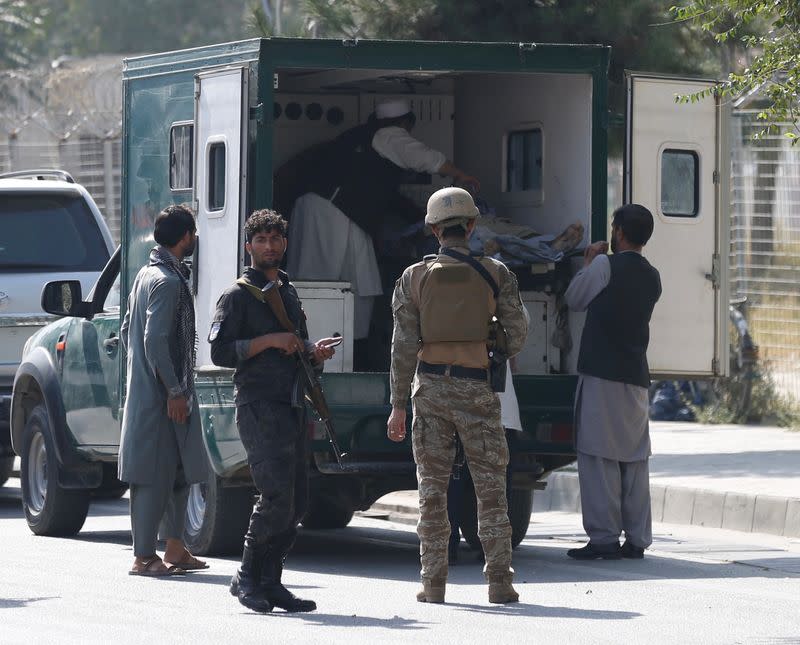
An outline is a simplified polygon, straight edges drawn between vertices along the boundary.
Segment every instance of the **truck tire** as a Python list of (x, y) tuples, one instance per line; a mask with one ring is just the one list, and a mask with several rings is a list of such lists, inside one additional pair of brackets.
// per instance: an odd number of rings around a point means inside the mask
[[(532, 511), (533, 497), (533, 490), (519, 489), (511, 489), (508, 501), (508, 513), (512, 531), (512, 548), (516, 548), (526, 536)], [(462, 500), (460, 529), (462, 535), (473, 550), (482, 550), (478, 535), (477, 504), (472, 481), (465, 481)]]
[(58, 536), (69, 536), (79, 532), (85, 521), (88, 512), (91, 494), (91, 490), (75, 490), (61, 488), (58, 483), (58, 465), (55, 452), (53, 437), (46, 408), (43, 404), (38, 404), (32, 411), (23, 431), (20, 477), (22, 493), (22, 503), (27, 522), (32, 532), (37, 535)]
[(10, 477), (13, 470), (14, 456), (8, 456), (6, 457), (0, 457), (0, 486), (3, 486)]
[(312, 495), (310, 499), (308, 511), (302, 521), (303, 528), (311, 530), (343, 528), (347, 526), (353, 517), (354, 511), (340, 503), (333, 502), (330, 498), (324, 496)]
[(198, 555), (232, 555), (241, 554), (245, 535), (253, 507), (253, 494), (251, 488), (241, 487), (224, 487), (221, 479), (209, 469), (209, 477), (207, 482), (192, 485), (190, 489), (184, 533), (184, 541), (191, 552)]

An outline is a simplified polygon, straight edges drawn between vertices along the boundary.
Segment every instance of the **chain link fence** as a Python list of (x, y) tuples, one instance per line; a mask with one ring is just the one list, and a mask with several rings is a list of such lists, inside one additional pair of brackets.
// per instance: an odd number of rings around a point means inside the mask
[(756, 120), (758, 109), (738, 109), (732, 118), (731, 235), (731, 297), (747, 298), (746, 312), (751, 334), (758, 345), (761, 359), (768, 368), (780, 392), (800, 401), (800, 146), (793, 146), (787, 138), (777, 133), (754, 142), (752, 135), (763, 127)]

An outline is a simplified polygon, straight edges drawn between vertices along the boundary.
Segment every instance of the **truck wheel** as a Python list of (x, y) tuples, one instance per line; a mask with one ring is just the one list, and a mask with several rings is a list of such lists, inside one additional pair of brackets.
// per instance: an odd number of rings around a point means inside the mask
[[(533, 500), (533, 490), (512, 489), (509, 496), (508, 505), (509, 520), (512, 528), (512, 548), (516, 548), (526, 536), (531, 516)], [(482, 550), (478, 535), (477, 504), (474, 489), (471, 481), (465, 481), (462, 500), (460, 529), (462, 535), (473, 550)]]
[(341, 503), (335, 503), (327, 497), (316, 495), (312, 495), (310, 499), (308, 511), (302, 521), (303, 527), (310, 530), (321, 529), (345, 528), (353, 518), (354, 510), (341, 505)]
[(210, 473), (207, 482), (192, 485), (190, 489), (184, 533), (184, 541), (191, 552), (198, 555), (226, 555), (241, 554), (243, 542), (253, 507), (253, 495), (250, 488), (240, 487), (224, 487), (221, 480), (209, 469)]
[(11, 475), (13, 470), (14, 456), (8, 456), (6, 457), (0, 457), (0, 486), (4, 485)]
[(54, 441), (45, 405), (39, 404), (33, 409), (24, 429), (22, 447), (20, 475), (23, 507), (27, 522), (32, 532), (37, 535), (60, 536), (74, 535), (79, 532), (85, 521), (88, 512), (91, 494), (90, 490), (74, 490), (61, 488), (58, 483), (58, 465), (55, 454)]

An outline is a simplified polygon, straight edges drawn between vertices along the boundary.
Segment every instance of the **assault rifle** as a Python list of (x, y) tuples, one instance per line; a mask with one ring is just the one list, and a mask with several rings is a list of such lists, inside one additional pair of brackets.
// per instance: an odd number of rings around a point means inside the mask
[[(347, 455), (341, 451), (337, 439), (331, 418), (331, 414), (320, 382), (317, 373), (305, 350), (296, 352), (297, 359), (301, 367), (301, 372), (306, 398), (316, 412), (324, 426), (328, 439), (340, 468), (344, 468), (343, 462)], [(279, 283), (275, 281), (270, 281), (261, 289), (246, 281), (240, 279), (239, 283), (250, 291), (255, 297), (268, 305), (282, 326), (290, 333), (294, 334), (304, 343), (299, 331), (289, 318), (283, 301), (277, 287)], [(341, 343), (341, 340), (328, 346), (332, 347)]]

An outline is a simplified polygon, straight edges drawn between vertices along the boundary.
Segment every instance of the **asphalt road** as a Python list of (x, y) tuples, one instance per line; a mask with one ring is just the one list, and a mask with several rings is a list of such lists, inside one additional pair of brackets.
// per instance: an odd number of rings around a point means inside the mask
[(316, 600), (320, 610), (306, 615), (277, 612), (261, 616), (245, 610), (227, 592), (227, 583), (238, 565), (234, 558), (210, 558), (210, 570), (166, 579), (145, 579), (125, 575), (132, 559), (126, 500), (95, 503), (82, 532), (70, 540), (32, 536), (21, 512), (17, 479), (0, 491), (0, 643), (237, 643), (506, 643), (725, 643), (800, 643), (800, 540), (688, 527), (657, 525), (655, 545), (643, 561), (573, 562), (564, 557), (565, 549), (583, 541), (578, 515), (552, 512), (535, 515), (526, 539), (514, 555), (521, 603), (505, 606), (488, 605), (481, 569), (472, 552), (463, 547), (460, 565), (452, 567), (445, 605), (422, 605), (413, 599), (418, 586), (418, 547), (412, 527), (369, 516), (356, 517), (347, 529), (303, 533), (286, 566), (285, 581), (294, 592)]

